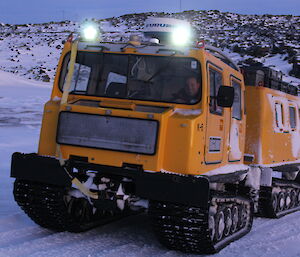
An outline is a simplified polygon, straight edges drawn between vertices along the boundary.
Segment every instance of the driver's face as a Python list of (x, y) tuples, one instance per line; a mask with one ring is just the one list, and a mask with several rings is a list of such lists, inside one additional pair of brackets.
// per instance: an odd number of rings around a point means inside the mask
[(195, 96), (197, 95), (199, 91), (200, 85), (194, 77), (192, 77), (188, 79), (186, 83), (187, 84), (186, 87), (186, 93), (191, 96)]

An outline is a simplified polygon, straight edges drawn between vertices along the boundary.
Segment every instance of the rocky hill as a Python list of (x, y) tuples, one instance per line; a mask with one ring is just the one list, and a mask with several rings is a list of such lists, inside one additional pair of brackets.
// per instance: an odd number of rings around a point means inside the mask
[[(146, 18), (150, 16), (163, 17), (171, 17), (188, 20), (193, 25), (195, 37), (200, 40), (204, 39), (207, 43), (223, 49), (228, 52), (238, 62), (261, 62), (265, 65), (283, 69), (284, 75), (291, 75), (300, 78), (299, 60), (300, 52), (300, 16), (284, 15), (243, 15), (225, 12), (214, 11), (196, 11), (192, 10), (179, 13), (150, 13), (130, 14), (97, 21), (102, 29), (103, 39), (109, 41), (126, 41), (131, 33), (141, 33)], [(0, 24), (0, 70), (16, 73), (31, 79), (47, 81), (53, 80), (58, 59), (63, 46), (62, 42), (70, 33), (79, 29), (79, 23), (68, 21), (39, 24), (26, 24), (20, 25)]]

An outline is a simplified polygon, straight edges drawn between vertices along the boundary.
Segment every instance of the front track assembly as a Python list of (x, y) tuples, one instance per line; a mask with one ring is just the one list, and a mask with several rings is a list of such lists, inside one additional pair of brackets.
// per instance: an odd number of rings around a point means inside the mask
[(206, 209), (169, 203), (161, 202), (150, 202), (149, 213), (153, 222), (154, 229), (161, 243), (171, 249), (191, 253), (205, 254), (218, 252), (228, 244), (240, 238), (251, 230), (253, 219), (253, 205), (252, 201), (245, 198), (239, 197), (214, 196), (210, 202), (210, 206)]
[(134, 213), (129, 210), (127, 211), (113, 210), (106, 210), (104, 211), (94, 208), (88, 199), (84, 198), (78, 198), (70, 197), (67, 193), (68, 189), (62, 187), (38, 183), (17, 179), (14, 184), (14, 196), (17, 203), (34, 222), (41, 226), (56, 231), (82, 232), (97, 226), (102, 225), (129, 215)]

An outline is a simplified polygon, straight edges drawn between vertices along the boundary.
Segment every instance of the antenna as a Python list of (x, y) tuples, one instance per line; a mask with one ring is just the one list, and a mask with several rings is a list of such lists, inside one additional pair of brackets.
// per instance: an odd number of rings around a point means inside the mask
[(182, 10), (182, 0), (179, 0), (180, 13)]

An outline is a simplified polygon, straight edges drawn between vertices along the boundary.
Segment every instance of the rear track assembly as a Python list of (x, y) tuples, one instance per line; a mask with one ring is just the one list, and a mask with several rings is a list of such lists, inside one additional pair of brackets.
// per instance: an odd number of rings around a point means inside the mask
[(259, 215), (266, 217), (273, 218), (279, 218), (287, 214), (300, 210), (300, 184), (292, 181), (274, 180), (272, 187), (261, 187), (260, 191), (259, 202)]

